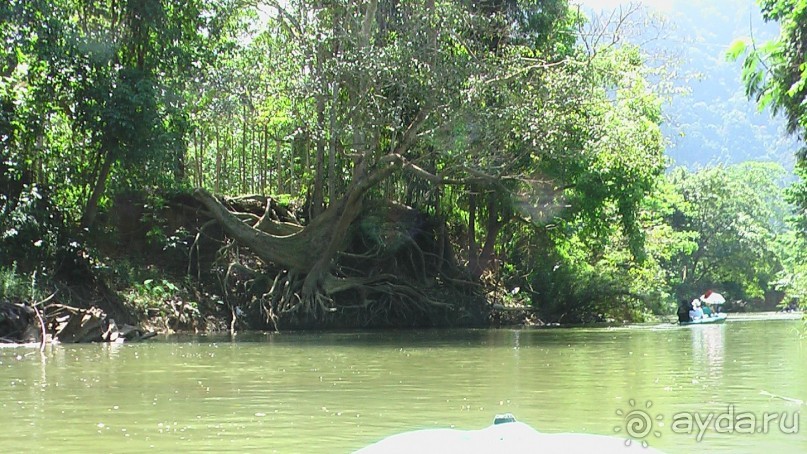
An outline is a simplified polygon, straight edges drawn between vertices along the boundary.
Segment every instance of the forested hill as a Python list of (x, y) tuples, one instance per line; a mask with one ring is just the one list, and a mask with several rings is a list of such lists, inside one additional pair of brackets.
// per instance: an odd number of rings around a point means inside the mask
[[(728, 164), (751, 160), (773, 160), (791, 169), (794, 162), (794, 153), (798, 146), (795, 140), (784, 133), (784, 119), (772, 118), (769, 112), (759, 112), (756, 105), (747, 99), (740, 77), (742, 62), (728, 62), (725, 57), (726, 51), (736, 38), (752, 36), (758, 42), (763, 42), (778, 34), (778, 25), (763, 22), (758, 5), (752, 0), (645, 0), (641, 5), (661, 23), (661, 34), (651, 45), (664, 52), (679, 59), (681, 79), (676, 83), (686, 87), (686, 94), (678, 94), (664, 107), (666, 122), (662, 129), (669, 140), (668, 153), (676, 164), (698, 167), (709, 164), (724, 163)], [(629, 3), (619, 1), (586, 0), (581, 2), (584, 8), (598, 10), (618, 7)]]

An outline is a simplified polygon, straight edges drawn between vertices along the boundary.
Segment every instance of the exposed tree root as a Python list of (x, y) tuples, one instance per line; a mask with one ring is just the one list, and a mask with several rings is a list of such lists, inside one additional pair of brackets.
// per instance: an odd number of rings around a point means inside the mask
[[(362, 210), (360, 202), (351, 205), (349, 198), (333, 205), (306, 226), (300, 225), (295, 218), (275, 205), (272, 199), (253, 196), (245, 198), (220, 200), (202, 190), (195, 194), (210, 214), (234, 240), (219, 249), (226, 300), (232, 309), (234, 329), (236, 298), (248, 305), (272, 330), (281, 327), (332, 326), (414, 326), (447, 324), (456, 319), (457, 311), (470, 312), (459, 302), (478, 301), (479, 287), (468, 275), (457, 267), (451, 246), (442, 235), (446, 230), (441, 223), (405, 206), (397, 204), (375, 204)], [(484, 320), (482, 304), (470, 311), (475, 319)], [(251, 205), (247, 208), (240, 204), (245, 201)], [(264, 206), (257, 206), (258, 200), (263, 200)]]

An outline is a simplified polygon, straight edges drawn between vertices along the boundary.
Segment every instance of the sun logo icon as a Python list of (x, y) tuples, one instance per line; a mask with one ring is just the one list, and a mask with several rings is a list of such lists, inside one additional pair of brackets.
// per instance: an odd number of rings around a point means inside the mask
[(620, 409), (616, 410), (617, 415), (623, 418), (623, 424), (615, 427), (613, 432), (617, 433), (621, 432), (624, 427), (625, 432), (630, 438), (626, 439), (625, 445), (630, 446), (634, 440), (641, 441), (641, 445), (645, 448), (649, 446), (647, 439), (651, 434), (657, 438), (661, 438), (661, 431), (655, 430), (656, 421), (658, 421), (659, 428), (662, 425), (663, 415), (652, 416), (649, 410), (652, 406), (652, 401), (646, 401), (644, 409), (636, 408), (636, 403), (634, 399), (630, 399), (629, 404), (631, 408), (626, 412)]

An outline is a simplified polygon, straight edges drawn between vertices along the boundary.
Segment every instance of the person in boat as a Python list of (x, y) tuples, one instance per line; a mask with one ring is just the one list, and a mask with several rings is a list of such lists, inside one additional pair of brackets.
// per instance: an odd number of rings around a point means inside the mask
[(692, 308), (689, 312), (690, 319), (693, 321), (703, 318), (704, 314), (703, 310), (701, 308), (701, 304), (700, 300), (696, 298), (692, 302)]
[(701, 307), (702, 311), (703, 311), (704, 317), (711, 317), (713, 314), (713, 312), (711, 308), (705, 303), (703, 303)]
[(678, 309), (677, 313), (679, 322), (689, 322), (691, 321), (690, 317), (691, 303), (684, 299), (681, 299), (679, 303)]

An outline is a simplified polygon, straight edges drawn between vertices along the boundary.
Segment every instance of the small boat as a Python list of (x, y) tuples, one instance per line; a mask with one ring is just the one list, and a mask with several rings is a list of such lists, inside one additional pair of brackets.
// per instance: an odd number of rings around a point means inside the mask
[(710, 316), (706, 316), (702, 318), (686, 322), (678, 322), (682, 326), (692, 325), (709, 324), (719, 324), (725, 322), (727, 317), (727, 313), (717, 313)]
[(537, 452), (551, 454), (586, 453), (609, 454), (662, 454), (661, 451), (648, 447), (646, 442), (602, 435), (575, 433), (541, 433), (526, 424), (516, 421), (512, 414), (497, 415), (492, 426), (479, 430), (439, 429), (429, 429), (412, 431), (390, 436), (376, 443), (358, 450), (353, 454), (438, 454), (451, 453), (474, 454), (506, 453), (511, 454), (531, 454)]

